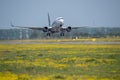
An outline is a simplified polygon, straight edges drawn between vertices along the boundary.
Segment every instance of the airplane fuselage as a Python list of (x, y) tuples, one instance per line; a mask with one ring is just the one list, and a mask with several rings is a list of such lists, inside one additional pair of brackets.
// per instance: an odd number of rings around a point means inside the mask
[(62, 17), (58, 17), (52, 24), (51, 27), (52, 25), (51, 32), (51, 33), (60, 32), (64, 23), (64, 19)]

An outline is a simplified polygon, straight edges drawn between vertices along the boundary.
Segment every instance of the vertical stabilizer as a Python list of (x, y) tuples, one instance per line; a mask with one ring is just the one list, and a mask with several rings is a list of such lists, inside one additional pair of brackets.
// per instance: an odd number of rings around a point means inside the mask
[(48, 25), (50, 28), (51, 24), (49, 13), (48, 14)]

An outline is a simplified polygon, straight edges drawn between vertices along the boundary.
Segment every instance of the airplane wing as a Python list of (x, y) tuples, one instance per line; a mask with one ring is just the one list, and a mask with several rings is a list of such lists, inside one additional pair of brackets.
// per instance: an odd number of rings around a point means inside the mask
[(69, 32), (73, 29), (78, 29), (87, 27), (87, 26), (75, 27), (67, 26), (69, 27), (62, 27), (62, 30), (67, 30), (65, 31)]
[(67, 27), (63, 27), (63, 29), (69, 29), (67, 28), (72, 29), (78, 29), (88, 27), (86, 26), (75, 27), (69, 26)]
[(30, 27), (24, 26), (16, 26), (12, 24), (11, 25), (12, 27), (25, 28), (36, 30), (43, 30), (45, 28), (43, 27), (39, 27), (31, 26), (33, 27), (29, 26)]
[(82, 26), (78, 27), (71, 27), (71, 29), (78, 29), (88, 27), (86, 26)]

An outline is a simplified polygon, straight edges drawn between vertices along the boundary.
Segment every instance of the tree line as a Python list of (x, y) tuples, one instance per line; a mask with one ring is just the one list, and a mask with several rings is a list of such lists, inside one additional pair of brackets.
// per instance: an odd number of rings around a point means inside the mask
[[(73, 30), (70, 32), (65, 32), (65, 34), (64, 38), (74, 38), (78, 37), (76, 38), (89, 37), (95, 38), (106, 37), (114, 37), (112, 36), (116, 37), (120, 37), (120, 27), (84, 27), (79, 29)], [(46, 33), (43, 32), (38, 30), (22, 29), (0, 29), (0, 38), (1, 40), (10, 39), (44, 39), (49, 37), (47, 36), (46, 37)], [(61, 38), (60, 33), (54, 33), (56, 34), (52, 34), (50, 37), (53, 38)]]

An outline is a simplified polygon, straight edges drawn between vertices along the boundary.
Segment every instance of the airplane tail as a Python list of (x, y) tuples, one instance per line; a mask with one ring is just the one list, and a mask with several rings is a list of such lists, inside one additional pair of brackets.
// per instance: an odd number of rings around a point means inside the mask
[(49, 13), (48, 14), (48, 25), (50, 28), (51, 24)]

